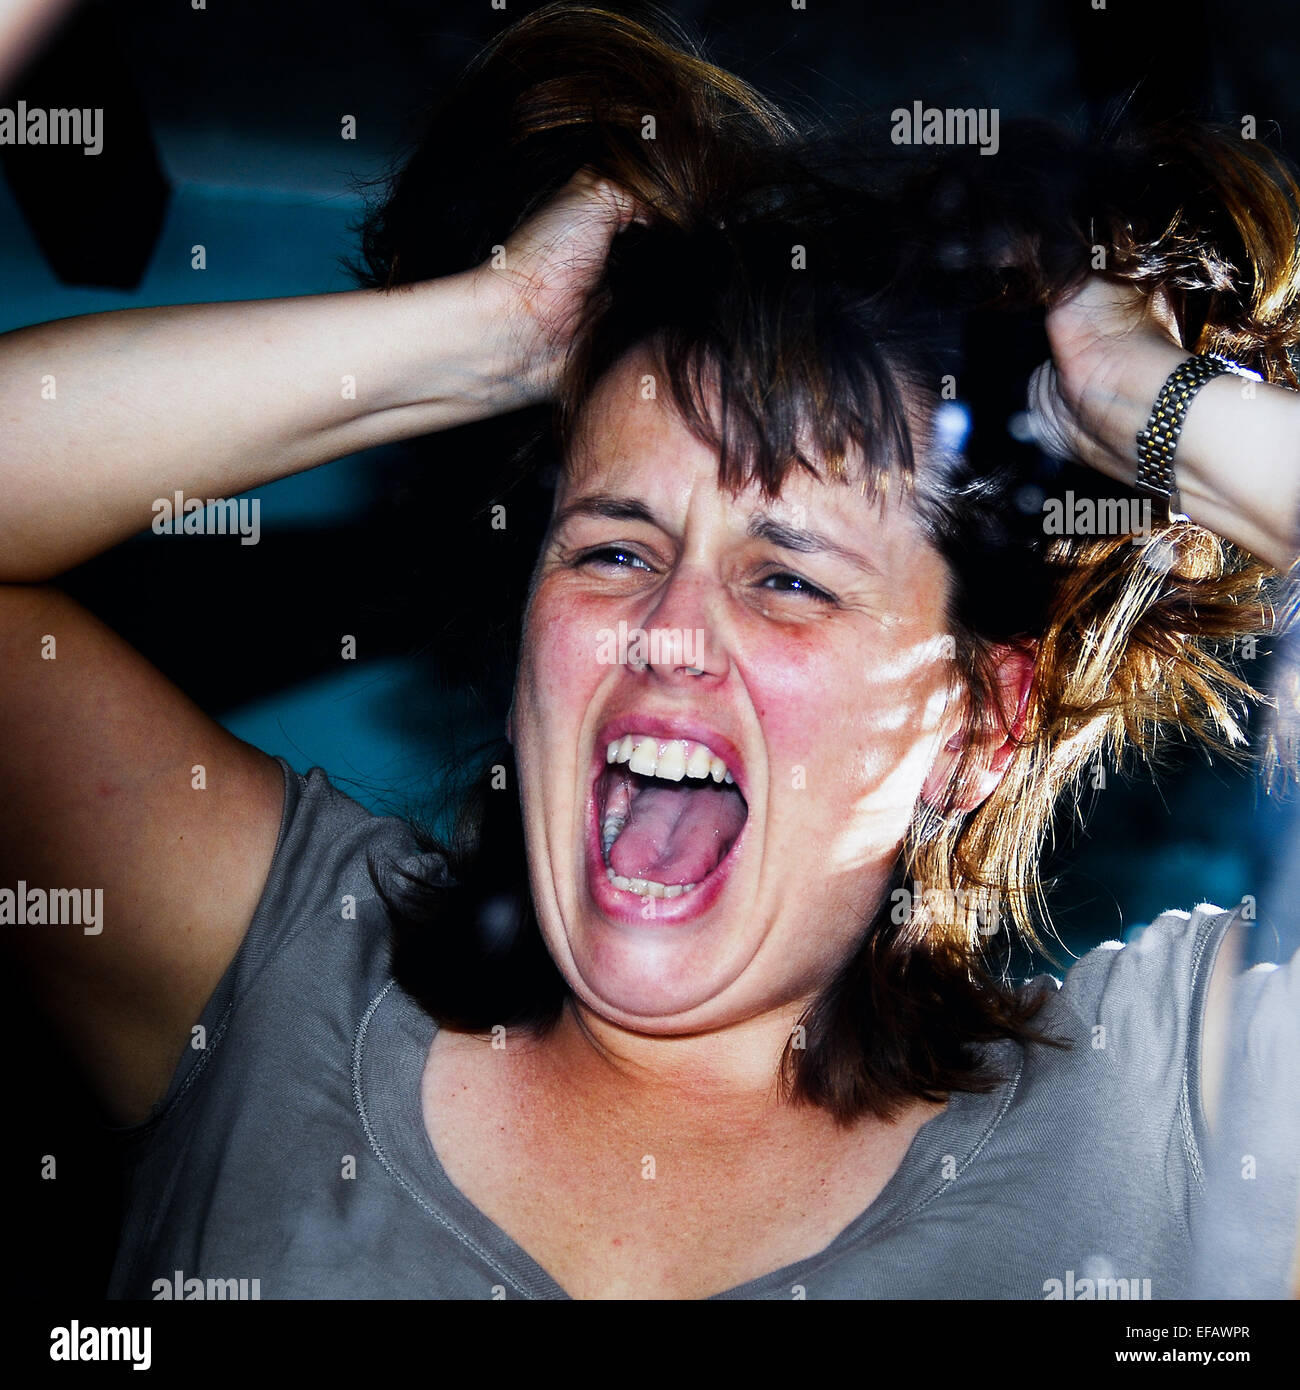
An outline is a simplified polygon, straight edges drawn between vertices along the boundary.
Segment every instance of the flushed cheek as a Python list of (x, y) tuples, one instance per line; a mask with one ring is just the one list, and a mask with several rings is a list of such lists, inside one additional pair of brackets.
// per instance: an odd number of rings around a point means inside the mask
[[(750, 687), (759, 703), (772, 787), (770, 814), (772, 830), (800, 860), (809, 844), (819, 845), (819, 872), (856, 872), (891, 858), (908, 825), (934, 750), (933, 682), (908, 669), (908, 657), (903, 649), (850, 656), (839, 653), (821, 663), (806, 657), (795, 666), (772, 661)], [(876, 673), (865, 678), (853, 668), (857, 662)]]
[(562, 821), (571, 816), (574, 790), (581, 791), (590, 749), (580, 747), (587, 716), (595, 696), (600, 670), (583, 628), (555, 607), (535, 605), (530, 613), (517, 677), (512, 725), (525, 802), (530, 814), (540, 812), (551, 822), (557, 813)]
[(815, 635), (795, 627), (744, 641), (739, 662), (744, 686), (762, 730), (769, 757), (774, 759), (780, 751), (806, 746), (809, 729), (809, 713), (825, 700), (829, 682), (843, 678), (837, 675), (841, 658), (823, 641), (817, 642)]
[(774, 780), (797, 775), (798, 769), (834, 770), (836, 784), (848, 782), (861, 788), (878, 781), (909, 753), (927, 724), (933, 680), (916, 655), (922, 644), (893, 644), (870, 649), (818, 647), (811, 641), (783, 641), (764, 646), (751, 646), (747, 654), (746, 684), (762, 729)]
[(545, 723), (579, 723), (603, 670), (598, 661), (597, 632), (595, 625), (584, 618), (581, 609), (546, 600), (538, 596), (529, 612), (520, 664), (520, 687), (527, 692), (535, 713)]
[(588, 615), (581, 600), (564, 602), (562, 596), (543, 586), (535, 595), (528, 614), (524, 655), (533, 673), (547, 681), (553, 678), (570, 679), (579, 682), (594, 675), (598, 648), (598, 622), (595, 615)]

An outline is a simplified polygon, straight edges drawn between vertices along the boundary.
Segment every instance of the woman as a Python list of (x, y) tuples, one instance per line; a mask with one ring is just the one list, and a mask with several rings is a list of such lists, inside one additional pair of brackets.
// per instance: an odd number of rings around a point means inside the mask
[[(131, 1187), (112, 1293), (132, 1297), (211, 1296), (212, 1281), (257, 1280), (261, 1297), (1045, 1297), (1080, 1280), (1133, 1280), (1155, 1298), (1184, 1294), (1235, 916), (1205, 909), (1160, 918), (1134, 948), (1090, 953), (1055, 992), (1046, 977), (1015, 991), (993, 978), (1002, 925), (1033, 931), (1036, 856), (1052, 805), (1103, 750), (1172, 721), (1207, 741), (1240, 739), (1235, 709), (1249, 693), (1218, 647), (1269, 627), (1267, 571), (1289, 569), (1298, 546), (1295, 376), (1294, 184), (1264, 156), (1180, 136), (1183, 187), (1208, 182), (1215, 237), (1144, 189), (1166, 146), (1089, 156), (1032, 131), (1006, 182), (967, 161), (898, 187), (827, 160), (752, 90), (693, 55), (671, 28), (558, 5), (507, 30), (449, 105), (445, 127), (480, 135), (462, 155), (435, 131), (365, 233), (369, 290), (303, 299), (126, 311), (28, 328), (5, 337), (4, 694), (5, 880), (103, 888), (103, 932), (16, 937), (40, 993), (122, 1128)], [(554, 400), (558, 485), (528, 595), (507, 732), (514, 758), (492, 767), (445, 852), (227, 735), (49, 581), (144, 526), (157, 497), (231, 495), (346, 453)], [(1197, 343), (1229, 348), (1267, 379), (1248, 399), (1232, 375), (1202, 387), (1178, 440), (1177, 483), (1189, 522), (1148, 534), (1048, 538), (1038, 502), (942, 409), (974, 310), (996, 299), (1047, 306), (1052, 363), (1035, 377), (1035, 427), (1048, 443), (1126, 485), (1134, 479), (1133, 441), (1164, 382)], [(1015, 179), (1052, 167), (1078, 172), (1028, 211)], [(473, 247), (424, 218), (434, 192), (473, 226)], [(1091, 278), (1081, 207), (1104, 229), (1110, 276)], [(32, 404), (51, 378), (58, 408)]]

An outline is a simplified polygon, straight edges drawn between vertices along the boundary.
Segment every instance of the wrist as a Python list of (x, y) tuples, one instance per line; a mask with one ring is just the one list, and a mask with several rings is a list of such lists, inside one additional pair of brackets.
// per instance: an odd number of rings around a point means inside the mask
[(1226, 375), (1203, 386), (1188, 413), (1175, 463), (1184, 510), (1190, 519), (1243, 547), (1278, 570), (1289, 570), (1300, 551), (1300, 394), (1279, 386)]
[(1256, 382), (1262, 379), (1258, 374), (1244, 368), (1228, 357), (1214, 353), (1198, 353), (1185, 358), (1173, 369), (1156, 397), (1147, 423), (1138, 433), (1135, 439), (1138, 463), (1134, 485), (1141, 495), (1162, 507), (1170, 523), (1191, 519), (1182, 511), (1175, 460), (1189, 410), (1201, 391), (1212, 381), (1229, 374)]
[[(1217, 533), (1280, 571), (1289, 569), (1300, 552), (1300, 392), (1227, 374), (1212, 379), (1198, 390), (1188, 405), (1173, 462), (1179, 509), (1190, 521)], [(1155, 402), (1169, 374), (1192, 354), (1174, 343), (1150, 343), (1135, 351), (1111, 355), (1092, 374), (1078, 404), (1083, 461), (1130, 487), (1135, 484), (1138, 467), (1137, 433), (1148, 425)]]
[(1134, 484), (1138, 467), (1137, 434), (1148, 425), (1154, 403), (1171, 372), (1190, 355), (1172, 342), (1145, 344), (1142, 351), (1111, 356), (1095, 390), (1085, 397), (1081, 413), (1085, 425), (1112, 462), (1106, 471), (1128, 485)]
[(486, 263), (457, 277), (469, 337), (478, 344), (476, 370), (483, 399), (503, 410), (544, 402), (551, 396), (559, 359), (514, 278)]
[(528, 353), (508, 288), (493, 275), (474, 270), (370, 293), (377, 316), (375, 335), (384, 342), (382, 388), (368, 395), (366, 414), (376, 416), (396, 411), (409, 417), (411, 431), (419, 433), (477, 420), (545, 400), (544, 355)]
[[(1218, 534), (1282, 571), (1294, 564), (1300, 542), (1300, 393), (1234, 373), (1223, 373), (1202, 384), (1188, 400), (1174, 452), (1171, 502), (1186, 519)], [(1168, 349), (1143, 352), (1141, 362), (1127, 361), (1125, 384), (1117, 388), (1106, 428), (1109, 447), (1121, 451), (1126, 466), (1122, 480), (1134, 485), (1138, 474), (1137, 431), (1149, 427), (1155, 403), (1169, 375), (1193, 354), (1171, 344)]]

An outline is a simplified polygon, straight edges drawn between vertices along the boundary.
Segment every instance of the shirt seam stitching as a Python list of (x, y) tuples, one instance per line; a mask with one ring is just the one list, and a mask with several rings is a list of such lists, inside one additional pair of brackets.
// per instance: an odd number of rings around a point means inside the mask
[[(850, 1252), (877, 1241), (907, 1222), (923, 1209), (944, 1195), (973, 1164), (1003, 1120), (1018, 1091), (1025, 1064), (1024, 1051), (1021, 1047), (1015, 1073), (1006, 1084), (1006, 1094), (996, 1114), (990, 1121), (951, 1179), (941, 1179), (938, 1187), (918, 1198), (892, 1218), (849, 1239), (841, 1246), (836, 1238), (831, 1247), (808, 1258), (815, 1263), (800, 1271), (796, 1284), (804, 1277), (815, 1275)], [(760, 1284), (769, 1279), (775, 1280), (782, 1270), (742, 1284), (727, 1292), (732, 1295), (752, 1284)], [(804, 1262), (797, 1262), (786, 1270), (798, 1269)]]
[(526, 1298), (534, 1297), (518, 1278), (503, 1267), (492, 1254), (429, 1203), (401, 1173), (380, 1144), (367, 1113), (361, 1087), (361, 1063), (362, 1051), (371, 1018), (384, 999), (398, 982), (392, 978), (370, 1003), (358, 1025), (354, 1040), (352, 1070), (352, 1086), (354, 1103), (362, 1123), (368, 1143), (385, 1170), (420, 1207), (460, 1243), (470, 1250)]
[[(1197, 1135), (1197, 1117), (1206, 1127), (1200, 1092), (1203, 1085), (1200, 1063), (1200, 1051), (1203, 1039), (1205, 1010), (1208, 1002), (1208, 987), (1198, 995), (1204, 961), (1217, 934), (1219, 947), (1213, 953), (1210, 974), (1228, 932), (1236, 922), (1239, 906), (1223, 914), (1210, 917), (1199, 932), (1197, 945), (1194, 950), (1189, 999), (1189, 1021), (1187, 1050), (1184, 1062), (1179, 1105), (1180, 1123), (1184, 1148), (1198, 1186), (1203, 1188), (1205, 1180), (1203, 1157)], [(1194, 1073), (1197, 1080), (1197, 1094), (1193, 1098), (1191, 1082)]]

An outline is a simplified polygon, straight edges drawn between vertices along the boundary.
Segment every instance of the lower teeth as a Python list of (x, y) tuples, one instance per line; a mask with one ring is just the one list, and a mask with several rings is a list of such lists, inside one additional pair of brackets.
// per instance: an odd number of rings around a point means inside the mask
[(697, 885), (693, 883), (684, 885), (666, 885), (652, 880), (630, 879), (617, 874), (612, 868), (607, 866), (607, 876), (611, 884), (618, 889), (634, 893), (640, 896), (647, 896), (659, 898), (674, 898), (694, 889)]

